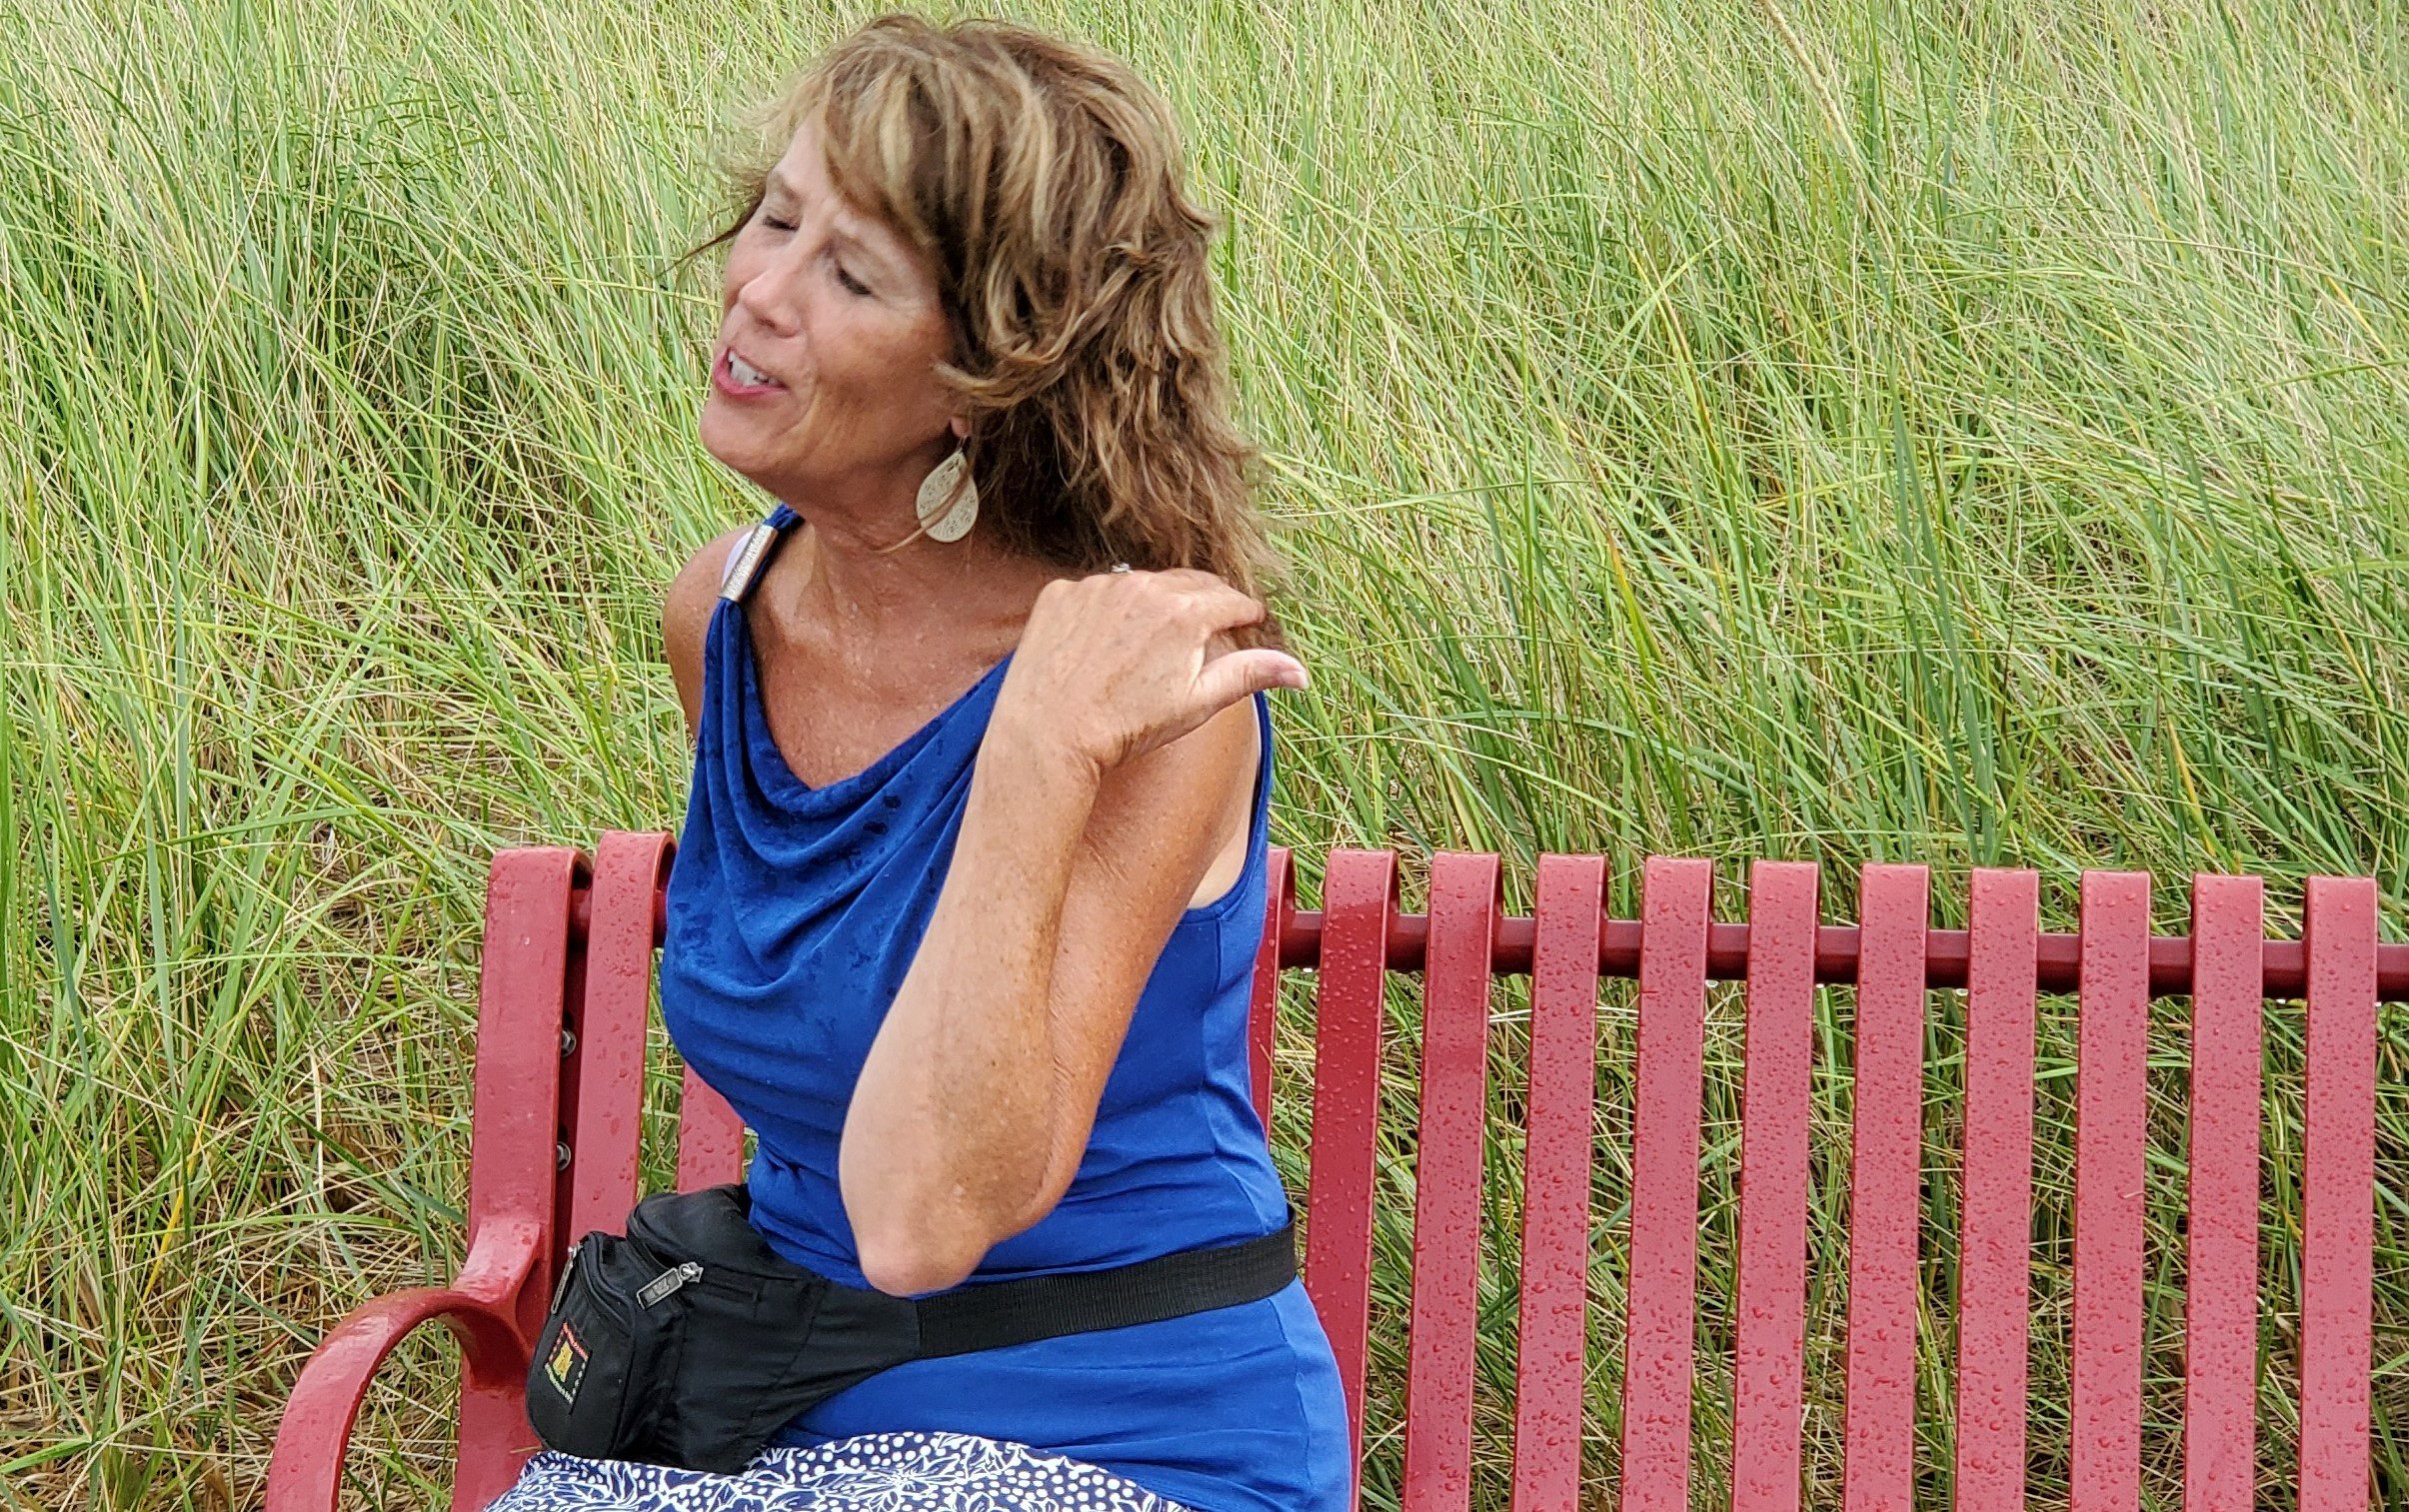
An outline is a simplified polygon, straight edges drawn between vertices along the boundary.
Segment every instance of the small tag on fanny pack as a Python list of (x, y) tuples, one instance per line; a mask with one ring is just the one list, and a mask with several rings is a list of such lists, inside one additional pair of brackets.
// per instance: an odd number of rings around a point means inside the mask
[(585, 1375), (590, 1352), (565, 1321), (560, 1328), (555, 1347), (545, 1361), (544, 1376), (561, 1394), (565, 1401), (573, 1404)]

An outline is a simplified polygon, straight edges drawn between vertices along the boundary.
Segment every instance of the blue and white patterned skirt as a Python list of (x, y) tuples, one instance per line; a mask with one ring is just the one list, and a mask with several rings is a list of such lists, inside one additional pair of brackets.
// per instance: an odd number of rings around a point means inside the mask
[(766, 1448), (741, 1473), (717, 1474), (629, 1462), (587, 1459), (546, 1450), (531, 1458), (520, 1478), (488, 1512), (1170, 1512), (1188, 1510), (1098, 1466), (1018, 1443), (952, 1432), (895, 1432), (854, 1435), (809, 1449)]

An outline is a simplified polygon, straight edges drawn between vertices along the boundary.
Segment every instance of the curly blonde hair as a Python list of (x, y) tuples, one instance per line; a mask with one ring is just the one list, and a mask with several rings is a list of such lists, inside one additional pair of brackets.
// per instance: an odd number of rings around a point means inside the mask
[[(913, 14), (891, 13), (872, 19), (811, 63), (782, 97), (753, 112), (743, 142), (721, 163), (741, 212), (699, 253), (731, 241), (761, 208), (769, 171), (806, 124), (816, 128), (833, 186), (852, 204), (895, 228), (932, 259), (956, 348), (936, 373), (970, 423), (965, 456), (980, 493), (982, 518), (1008, 547), (1081, 572), (1125, 561), (1143, 569), (1202, 568), (1260, 600), (1286, 581), (1250, 495), (1261, 453), (1234, 426), (1206, 253), (1220, 222), (1186, 196), (1179, 131), (1168, 103), (1115, 56), (1003, 20), (972, 19), (941, 28)], [(1238, 640), (1243, 646), (1284, 644), (1270, 612)]]

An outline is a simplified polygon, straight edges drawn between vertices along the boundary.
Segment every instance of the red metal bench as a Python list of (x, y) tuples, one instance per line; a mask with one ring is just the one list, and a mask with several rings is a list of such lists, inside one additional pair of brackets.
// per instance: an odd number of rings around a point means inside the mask
[[(1599, 976), (1638, 978), (1620, 1506), (1686, 1512), (1690, 1502), (1702, 1033), (1709, 980), (1745, 981), (1747, 1000), (1730, 1478), (1733, 1512), (1785, 1512), (1800, 1505), (1813, 987), (1852, 982), (1856, 992), (1842, 1502), (1850, 1509), (1909, 1507), (1913, 1470), (1926, 992), (1966, 989), (1954, 1505), (1971, 1512), (2024, 1506), (2036, 993), (2079, 992), (2070, 1414), (2072, 1512), (2135, 1512), (2141, 1480), (2146, 1021), (2152, 995), (2193, 996), (2182, 1482), (2191, 1512), (2241, 1512), (2252, 1505), (2257, 1394), (2262, 1000), (2306, 997), (2306, 1088), (2299, 1352), (2298, 1507), (2308, 1512), (2369, 1506), (2377, 1001), (2409, 999), (2409, 945), (2379, 943), (2372, 880), (2311, 879), (2301, 941), (2265, 939), (2256, 877), (2197, 877), (2188, 937), (2152, 937), (2146, 874), (2084, 873), (2079, 934), (2042, 934), (2033, 872), (1976, 871), (1964, 930), (1932, 929), (1924, 867), (1867, 865), (1855, 927), (1821, 924), (1813, 865), (1760, 861), (1750, 870), (1748, 924), (1711, 922), (1709, 862), (1650, 858), (1638, 921), (1604, 918), (1601, 857), (1541, 856), (1532, 917), (1502, 915), (1496, 855), (1445, 851), (1430, 858), (1427, 913), (1400, 913), (1392, 852), (1332, 849), (1317, 913), (1294, 907), (1286, 850), (1274, 848), (1253, 1026), (1255, 1099), (1268, 1110), (1272, 987), (1282, 966), (1317, 970), (1305, 1280), (1338, 1355), (1360, 1453), (1373, 1246), (1374, 1153), (1387, 972), (1424, 976), (1401, 1489), (1405, 1509), (1465, 1509), (1471, 1497), (1474, 1359), (1490, 981), (1502, 973), (1531, 975), (1512, 1495), (1514, 1512), (1578, 1506)], [(303, 1370), (279, 1430), (267, 1490), (273, 1512), (333, 1508), (353, 1417), (379, 1361), (420, 1322), (443, 1318), (464, 1348), (455, 1508), (484, 1507), (535, 1447), (519, 1393), (556, 1262), (577, 1234), (618, 1224), (636, 1194), (645, 1030), (670, 836), (612, 832), (591, 862), (569, 847), (505, 850), (491, 870), (478, 1034), (468, 1256), (454, 1284), (372, 1301), (333, 1331)], [(735, 1178), (743, 1134), (724, 1102), (688, 1078), (677, 1164), (681, 1187)]]

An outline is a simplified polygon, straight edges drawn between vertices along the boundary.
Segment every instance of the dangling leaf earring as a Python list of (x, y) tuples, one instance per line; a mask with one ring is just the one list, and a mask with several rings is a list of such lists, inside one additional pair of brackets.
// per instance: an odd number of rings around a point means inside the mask
[(979, 502), (976, 480), (969, 473), (966, 442), (930, 471), (917, 492), (916, 513), (928, 536), (943, 543), (957, 541), (969, 532), (976, 520)]

